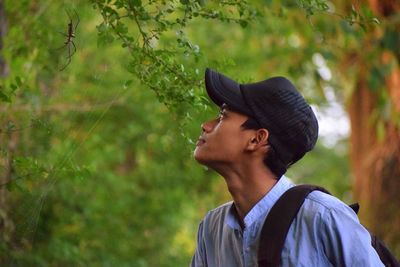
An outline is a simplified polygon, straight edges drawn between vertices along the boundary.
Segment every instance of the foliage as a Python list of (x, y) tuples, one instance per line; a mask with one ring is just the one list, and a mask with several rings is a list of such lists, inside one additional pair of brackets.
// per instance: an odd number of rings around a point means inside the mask
[[(352, 75), (342, 76), (337, 70), (343, 49), (357, 49), (358, 42), (376, 21), (366, 9), (359, 11), (336, 6), (345, 13), (335, 13), (331, 10), (333, 3), (326, 1), (220, 1), (186, 0), (177, 1), (105, 0), (80, 1), (64, 4), (52, 1), (5, 1), (9, 27), (2, 53), (11, 71), (0, 83), (0, 153), (2, 177), (7, 177), (0, 193), (8, 198), (0, 207), (2, 222), (10, 222), (9, 227), (0, 228), (0, 264), (15, 266), (186, 266), (194, 249), (195, 234), (199, 220), (207, 210), (228, 199), (222, 179), (210, 171), (198, 166), (191, 157), (192, 141), (199, 134), (201, 121), (215, 114), (203, 91), (203, 70), (210, 65), (245, 82), (274, 75), (291, 76), (310, 102), (320, 105), (326, 102), (324, 87), (331, 86), (340, 101), (348, 94), (340, 88), (350, 88)], [(294, 180), (326, 184), (332, 192), (346, 199), (349, 186), (346, 154), (319, 144), (315, 152), (304, 159), (304, 165), (295, 166), (289, 174)], [(76, 10), (81, 21), (75, 35), (76, 52), (65, 70), (58, 71), (67, 61), (68, 51), (63, 46), (68, 22), (67, 10)], [(321, 74), (321, 66), (312, 61), (316, 54), (322, 55), (326, 66), (332, 70), (332, 79), (325, 79)], [(396, 36), (387, 33), (383, 39), (386, 47), (391, 50)], [(378, 84), (373, 78), (382, 74), (378, 68), (370, 83)], [(320, 157), (331, 159), (321, 163)]]
[[(224, 1), (207, 4), (203, 1), (184, 0), (180, 1), (149, 1), (145, 3), (141, 1), (121, 1), (109, 2), (92, 0), (93, 5), (102, 13), (103, 21), (97, 27), (99, 34), (99, 44), (110, 44), (117, 38), (123, 47), (128, 49), (131, 57), (127, 68), (129, 72), (135, 75), (137, 79), (156, 93), (158, 100), (174, 110), (180, 109), (179, 113), (189, 109), (185, 104), (200, 106), (204, 105), (204, 101), (198, 92), (202, 84), (199, 68), (194, 67), (202, 58), (199, 46), (188, 39), (186, 35), (186, 27), (193, 18), (201, 18), (223, 22), (233, 22), (245, 27), (255, 14), (249, 7), (245, 1)], [(136, 37), (138, 32), (140, 37)]]

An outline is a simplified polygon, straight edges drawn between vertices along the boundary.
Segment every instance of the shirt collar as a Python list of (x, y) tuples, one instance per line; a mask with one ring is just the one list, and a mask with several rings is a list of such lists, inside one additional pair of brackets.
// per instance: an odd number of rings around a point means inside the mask
[[(282, 176), (270, 191), (251, 209), (244, 219), (244, 223), (245, 227), (249, 227), (251, 225), (261, 217), (265, 217), (268, 213), (272, 207), (282, 194), (294, 185), (286, 176)], [(226, 223), (232, 228), (241, 230), (234, 204), (233, 202), (229, 210), (226, 219)]]

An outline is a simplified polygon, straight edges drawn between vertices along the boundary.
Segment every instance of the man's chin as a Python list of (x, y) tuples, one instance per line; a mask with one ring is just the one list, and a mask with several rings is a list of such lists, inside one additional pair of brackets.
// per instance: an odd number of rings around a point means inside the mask
[(194, 152), (193, 155), (195, 160), (199, 163), (208, 167), (209, 167), (207, 163), (209, 162), (205, 156), (203, 152), (202, 154), (200, 150), (199, 152), (199, 148), (197, 147)]
[(194, 158), (198, 163), (203, 164), (204, 158), (202, 157), (200, 152), (196, 149), (193, 154)]

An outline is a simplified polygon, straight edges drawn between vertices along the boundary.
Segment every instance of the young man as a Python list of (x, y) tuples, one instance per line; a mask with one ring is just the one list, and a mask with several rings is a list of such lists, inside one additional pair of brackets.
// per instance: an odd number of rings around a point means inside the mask
[[(301, 158), (314, 147), (318, 136), (318, 122), (311, 108), (290, 81), (282, 77), (275, 77), (253, 84), (240, 84), (215, 71), (207, 69), (205, 75), (206, 90), (212, 101), (221, 108), (219, 116), (202, 124), (202, 132), (193, 155), (198, 162), (218, 172), (225, 180), (233, 201), (225, 204), (207, 213), (199, 227), (197, 248), (190, 266), (227, 267), (257, 266), (257, 251), (260, 232), (268, 212), (281, 195), (294, 185), (283, 175), (290, 166)], [(318, 190), (309, 194), (289, 229), (281, 255), (281, 266), (363, 266), (383, 266), (375, 250), (371, 245), (371, 239), (367, 230), (360, 224), (356, 215), (347, 205), (335, 198)]]

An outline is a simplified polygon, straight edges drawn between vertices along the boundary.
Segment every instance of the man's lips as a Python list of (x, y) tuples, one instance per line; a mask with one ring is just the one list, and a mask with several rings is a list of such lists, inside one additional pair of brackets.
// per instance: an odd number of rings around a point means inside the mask
[(196, 146), (200, 146), (206, 142), (203, 138), (199, 138), (196, 143)]

